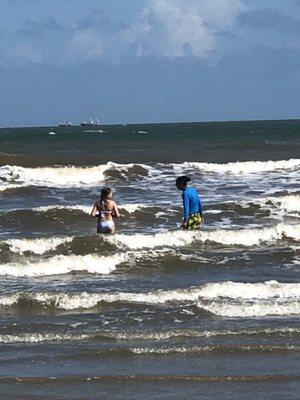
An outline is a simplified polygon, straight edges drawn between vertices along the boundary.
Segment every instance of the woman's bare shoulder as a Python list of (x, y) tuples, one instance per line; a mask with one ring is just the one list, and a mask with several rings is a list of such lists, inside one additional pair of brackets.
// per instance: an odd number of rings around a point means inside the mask
[(109, 200), (108, 203), (109, 206), (112, 207), (116, 206), (116, 202), (113, 200)]

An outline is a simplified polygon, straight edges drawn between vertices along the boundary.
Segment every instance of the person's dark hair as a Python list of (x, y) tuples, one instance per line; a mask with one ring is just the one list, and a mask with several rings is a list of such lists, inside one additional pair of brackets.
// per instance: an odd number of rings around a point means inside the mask
[(107, 200), (109, 195), (111, 194), (112, 190), (109, 188), (108, 187), (104, 187), (101, 191), (100, 197), (99, 206), (101, 205), (101, 207), (104, 211), (106, 207), (107, 209), (108, 204)]
[(107, 200), (108, 197), (112, 191), (110, 188), (106, 187), (104, 187), (101, 191), (100, 200), (103, 201)]
[(176, 183), (177, 184), (183, 184), (187, 185), (187, 184), (190, 180), (190, 178), (186, 176), (179, 176), (178, 178), (177, 176)]

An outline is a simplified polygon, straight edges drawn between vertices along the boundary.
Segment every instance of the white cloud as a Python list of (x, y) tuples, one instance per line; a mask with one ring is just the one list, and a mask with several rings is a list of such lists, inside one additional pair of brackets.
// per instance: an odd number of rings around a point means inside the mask
[(222, 31), (228, 29), (235, 21), (238, 15), (247, 9), (240, 0), (149, 0), (147, 4), (132, 24), (123, 33), (123, 39), (133, 47), (139, 56), (150, 55), (172, 57), (183, 57), (187, 55), (191, 55), (201, 58), (206, 58), (217, 50), (218, 45), (217, 40), (217, 34)]
[(101, 36), (99, 32), (93, 29), (88, 29), (80, 31), (75, 33), (71, 40), (70, 49), (71, 55), (76, 58), (80, 57), (86, 59), (92, 60), (93, 59), (97, 59), (103, 55), (104, 48), (104, 44)]

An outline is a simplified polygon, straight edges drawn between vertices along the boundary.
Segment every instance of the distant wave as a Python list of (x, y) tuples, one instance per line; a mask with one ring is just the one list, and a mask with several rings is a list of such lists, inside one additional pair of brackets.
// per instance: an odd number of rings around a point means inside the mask
[(277, 171), (292, 171), (297, 170), (300, 166), (300, 159), (289, 159), (291, 160), (269, 161), (257, 161), (237, 162), (233, 162), (225, 164), (206, 163), (192, 162), (185, 162), (181, 164), (172, 164), (175, 169), (190, 168), (200, 170), (206, 172), (218, 173), (225, 174), (229, 173), (234, 174), (241, 174), (257, 173)]
[[(86, 185), (96, 184), (105, 180), (104, 172), (110, 167), (108, 165), (104, 165), (93, 167), (76, 167), (72, 166), (56, 167), (48, 167), (26, 168), (18, 166), (10, 166), (8, 165), (0, 168), (0, 176), (8, 182), (19, 182), (20, 184), (24, 184), (38, 186), (48, 186), (50, 187)], [(9, 188), (9, 184), (6, 183), (6, 187)]]
[[(131, 175), (129, 174), (134, 173), (145, 175), (153, 168), (143, 164), (120, 164), (109, 162), (106, 164), (88, 167), (63, 166), (57, 167), (44, 167), (28, 168), (12, 165), (8, 165), (0, 167), (0, 178), (2, 182), (0, 191), (29, 185), (37, 186), (60, 187), (78, 187), (94, 185), (105, 181), (105, 179), (116, 171), (122, 176)], [(16, 185), (18, 182), (20, 186)]]
[(219, 283), (210, 283), (197, 287), (192, 287), (184, 289), (138, 293), (121, 292), (89, 293), (85, 292), (75, 293), (51, 292), (41, 292), (37, 293), (27, 292), (22, 292), (0, 296), (0, 305), (4, 306), (21, 305), (24, 301), (28, 300), (44, 307), (48, 307), (67, 310), (71, 310), (83, 308), (93, 308), (100, 302), (105, 302), (109, 303), (116, 302), (153, 304), (163, 304), (169, 302), (183, 303), (190, 302), (197, 304), (200, 308), (213, 314), (218, 315), (232, 317), (244, 317), (274, 315), (283, 316), (300, 314), (300, 284), (296, 283), (280, 283), (276, 281), (269, 281), (262, 283), (241, 283), (228, 281)]
[(239, 174), (260, 173), (276, 171), (295, 171), (300, 168), (300, 159), (289, 159), (291, 160), (271, 161), (253, 161), (222, 164), (191, 162), (186, 162), (179, 164), (158, 164), (154, 166), (143, 164), (119, 164), (111, 162), (102, 165), (87, 167), (64, 166), (58, 167), (43, 167), (29, 168), (13, 165), (8, 165), (0, 167), (0, 178), (2, 182), (0, 186), (0, 191), (11, 189), (21, 186), (26, 186), (30, 185), (37, 186), (60, 187), (78, 187), (94, 185), (104, 181), (108, 178), (129, 178), (138, 176), (142, 178), (151, 175), (158, 175), (162, 172), (160, 168), (173, 170), (177, 173), (190, 169), (219, 174)]

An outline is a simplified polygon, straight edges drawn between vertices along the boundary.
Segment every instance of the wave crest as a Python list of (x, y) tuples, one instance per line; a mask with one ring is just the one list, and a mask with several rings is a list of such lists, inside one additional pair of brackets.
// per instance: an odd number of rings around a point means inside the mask
[(82, 256), (78, 255), (73, 255), (67, 256), (63, 255), (59, 255), (37, 262), (31, 263), (33, 262), (27, 261), (22, 263), (0, 264), (0, 275), (23, 276), (28, 276), (32, 277), (37, 276), (45, 276), (62, 274), (66, 274), (72, 272), (81, 272), (85, 271), (89, 273), (108, 274), (115, 270), (117, 265), (126, 260), (126, 254), (115, 254), (115, 255), (104, 257), (106, 256), (86, 255)]
[(59, 309), (70, 310), (85, 308), (93, 308), (100, 302), (120, 302), (150, 304), (163, 304), (169, 302), (175, 302), (177, 303), (188, 302), (196, 303), (200, 308), (217, 315), (235, 317), (263, 316), (268, 315), (291, 315), (300, 314), (300, 284), (296, 283), (280, 283), (276, 281), (269, 281), (262, 283), (243, 283), (227, 281), (228, 282), (206, 284), (202, 286), (184, 289), (139, 293), (121, 292), (93, 293), (81, 292), (77, 293), (47, 292), (34, 293), (26, 292), (21, 292), (10, 295), (2, 295), (0, 298), (0, 305), (5, 306), (11, 306), (15, 304), (21, 304), (24, 299), (42, 304), (45, 307), (54, 307)]

